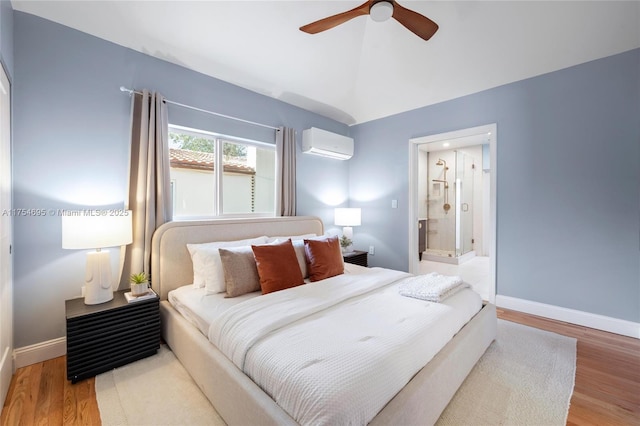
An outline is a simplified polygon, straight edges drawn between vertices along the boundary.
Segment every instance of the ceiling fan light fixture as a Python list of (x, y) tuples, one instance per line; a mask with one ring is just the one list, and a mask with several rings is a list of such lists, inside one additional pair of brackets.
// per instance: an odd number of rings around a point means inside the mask
[(387, 1), (381, 1), (376, 3), (370, 7), (370, 15), (373, 20), (377, 22), (382, 22), (388, 20), (393, 14), (393, 4)]

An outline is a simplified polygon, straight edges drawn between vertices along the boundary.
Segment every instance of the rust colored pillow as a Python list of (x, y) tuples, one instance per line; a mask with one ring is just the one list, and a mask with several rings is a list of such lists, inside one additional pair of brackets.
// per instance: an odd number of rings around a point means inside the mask
[(304, 280), (291, 239), (279, 244), (252, 246), (258, 272), (262, 294), (265, 294), (289, 288), (304, 284)]
[(308, 268), (309, 279), (313, 282), (332, 277), (344, 273), (344, 264), (338, 237), (336, 236), (321, 240), (304, 240), (305, 248), (305, 252)]

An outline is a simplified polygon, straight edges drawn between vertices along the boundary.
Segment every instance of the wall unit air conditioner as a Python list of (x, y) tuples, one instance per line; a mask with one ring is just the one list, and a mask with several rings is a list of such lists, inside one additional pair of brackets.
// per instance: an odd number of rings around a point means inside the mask
[(318, 155), (341, 160), (348, 160), (353, 156), (354, 146), (354, 140), (349, 137), (333, 133), (320, 129), (312, 127), (303, 131), (302, 150), (305, 153)]

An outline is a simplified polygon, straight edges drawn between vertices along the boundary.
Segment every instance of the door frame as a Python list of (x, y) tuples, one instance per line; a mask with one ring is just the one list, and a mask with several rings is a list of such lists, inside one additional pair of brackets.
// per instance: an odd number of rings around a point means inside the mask
[(13, 346), (13, 307), (12, 244), (13, 226), (12, 215), (4, 213), (12, 211), (12, 173), (11, 142), (11, 85), (3, 66), (0, 66), (0, 209), (3, 213), (1, 218), (2, 224), (0, 228), (0, 282), (0, 343), (0, 400), (4, 403), (14, 371)]
[[(419, 274), (418, 241), (418, 151), (420, 145), (427, 144), (437, 144), (450, 143), (445, 149), (450, 149), (476, 145), (488, 142), (490, 158), (490, 228), (484, 237), (488, 240), (489, 245), (490, 271), (490, 278), (493, 283), (493, 294), (491, 303), (495, 303), (495, 296), (497, 292), (497, 279), (496, 275), (497, 265), (496, 249), (497, 245), (497, 195), (496, 191), (497, 173), (497, 123), (492, 123), (486, 125), (418, 137), (409, 140), (409, 194), (408, 198), (409, 204), (408, 236), (409, 258), (409, 272), (413, 274)], [(478, 142), (481, 137), (484, 142)]]

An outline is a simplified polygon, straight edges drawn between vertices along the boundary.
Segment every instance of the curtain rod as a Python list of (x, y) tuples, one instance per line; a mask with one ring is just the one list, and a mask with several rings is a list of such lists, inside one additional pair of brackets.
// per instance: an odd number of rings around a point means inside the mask
[[(235, 117), (195, 107), (172, 101), (165, 99), (164, 102), (181, 107), (213, 115), (220, 117), (238, 121), (253, 125), (271, 129), (274, 130), (279, 131), (279, 128)], [(142, 94), (142, 92), (137, 91), (121, 86), (119, 91), (125, 92), (131, 95), (135, 93), (138, 94)]]

